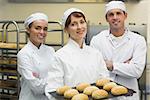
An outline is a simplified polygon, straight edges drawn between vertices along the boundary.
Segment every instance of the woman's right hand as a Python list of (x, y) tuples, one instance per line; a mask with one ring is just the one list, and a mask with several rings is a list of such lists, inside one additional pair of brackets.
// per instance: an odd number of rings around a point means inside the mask
[(35, 72), (32, 72), (33, 76), (37, 78), (39, 78), (39, 74)]

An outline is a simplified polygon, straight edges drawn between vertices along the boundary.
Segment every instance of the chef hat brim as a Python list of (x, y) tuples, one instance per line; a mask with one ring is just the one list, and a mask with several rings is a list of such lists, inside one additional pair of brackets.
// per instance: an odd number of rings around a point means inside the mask
[(107, 5), (106, 3), (105, 10), (105, 14), (107, 14), (107, 12), (113, 9), (120, 9), (126, 12), (126, 10), (125, 3), (121, 1), (113, 1), (109, 2)]
[(25, 27), (25, 28), (29, 28), (28, 27), (33, 21), (38, 20), (42, 20), (40, 19), (47, 21), (48, 23), (48, 16), (43, 13), (34, 13), (32, 14), (28, 17), (26, 19), (24, 23)]
[(71, 8), (69, 9), (68, 9), (65, 11), (63, 16), (62, 17), (62, 25), (64, 29), (66, 22), (67, 18), (68, 20), (69, 15), (70, 15), (74, 12), (79, 12), (83, 14), (84, 16), (84, 12), (81, 10), (77, 8)]

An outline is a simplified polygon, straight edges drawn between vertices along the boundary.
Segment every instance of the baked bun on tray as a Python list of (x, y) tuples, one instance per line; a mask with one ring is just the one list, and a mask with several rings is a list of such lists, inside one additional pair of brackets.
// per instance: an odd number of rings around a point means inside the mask
[(78, 94), (74, 96), (73, 97), (71, 100), (89, 100), (88, 96), (85, 94), (82, 93)]
[(111, 93), (114, 95), (122, 95), (128, 93), (128, 89), (126, 87), (122, 86), (116, 86), (111, 89)]

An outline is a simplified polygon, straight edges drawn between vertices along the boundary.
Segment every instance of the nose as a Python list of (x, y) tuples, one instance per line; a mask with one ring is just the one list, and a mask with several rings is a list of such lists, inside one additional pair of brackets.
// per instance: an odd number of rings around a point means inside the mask
[(79, 23), (77, 26), (77, 28), (81, 28), (83, 26)]
[(48, 32), (43, 29), (41, 29), (40, 32), (40, 34), (46, 35), (47, 33)]
[(117, 18), (117, 14), (114, 14), (113, 18), (116, 19)]
[(44, 30), (42, 29), (41, 28), (40, 33), (44, 33)]
[(46, 34), (47, 32), (47, 30), (43, 29), (41, 29), (39, 30), (41, 34)]

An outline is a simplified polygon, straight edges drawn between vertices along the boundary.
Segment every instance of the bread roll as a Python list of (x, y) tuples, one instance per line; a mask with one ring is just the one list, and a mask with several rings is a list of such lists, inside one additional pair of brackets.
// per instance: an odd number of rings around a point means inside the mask
[(79, 94), (79, 92), (75, 89), (70, 89), (66, 91), (65, 90), (64, 97), (69, 99), (73, 97), (75, 95)]
[(110, 83), (106, 83), (103, 87), (104, 90), (109, 91), (114, 87), (118, 85), (114, 82), (108, 82)]
[(89, 86), (85, 88), (83, 92), (84, 94), (88, 95), (92, 95), (92, 94), (94, 91), (100, 89), (98, 87), (94, 86)]
[(56, 89), (56, 93), (60, 95), (64, 95), (64, 92), (69, 89), (71, 89), (71, 87), (65, 85), (65, 86), (60, 87)]
[(110, 82), (110, 80), (105, 78), (101, 79), (100, 79), (96, 81), (96, 86), (100, 87), (105, 85), (106, 83)]
[(91, 86), (89, 83), (81, 83), (77, 85), (76, 88), (79, 92), (83, 92), (86, 87)]
[(108, 92), (102, 89), (101, 89), (94, 91), (92, 94), (92, 98), (96, 99), (100, 99), (108, 97)]
[[(12, 49), (16, 49), (17, 48), (17, 44), (15, 43), (0, 43), (0, 48), (5, 48)], [(25, 46), (23, 44), (19, 44), (19, 48), (23, 48)]]
[(114, 86), (111, 90), (111, 93), (114, 95), (120, 95), (128, 93), (128, 89), (126, 87), (122, 86), (116, 86), (115, 88)]
[(78, 94), (74, 96), (73, 97), (71, 100), (89, 100), (88, 96), (86, 94), (80, 93), (82, 94)]

